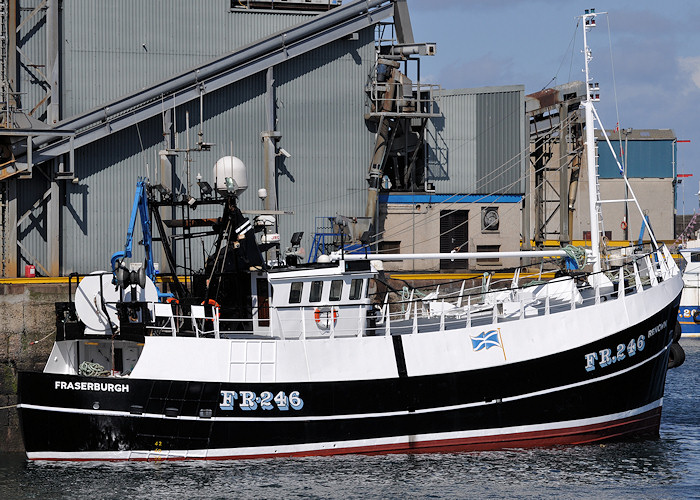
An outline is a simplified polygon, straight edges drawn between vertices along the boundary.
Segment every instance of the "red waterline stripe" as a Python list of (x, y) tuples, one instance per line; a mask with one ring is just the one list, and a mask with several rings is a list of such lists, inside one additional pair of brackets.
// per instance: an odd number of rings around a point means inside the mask
[(118, 458), (31, 458), (35, 461), (145, 461), (224, 460), (243, 460), (248, 459), (320, 456), (351, 454), (383, 454), (484, 451), (512, 448), (530, 448), (591, 443), (643, 432), (658, 434), (661, 417), (661, 406), (639, 415), (609, 422), (559, 429), (474, 437), (389, 444), (277, 453), (199, 457), (160, 457), (124, 459)]

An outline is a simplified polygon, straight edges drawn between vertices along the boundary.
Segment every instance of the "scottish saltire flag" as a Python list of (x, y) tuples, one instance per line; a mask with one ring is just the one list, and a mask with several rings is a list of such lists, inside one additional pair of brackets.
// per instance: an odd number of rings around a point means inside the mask
[(474, 351), (479, 351), (483, 349), (488, 349), (495, 346), (502, 348), (499, 337), (499, 333), (498, 330), (491, 330), (489, 331), (480, 333), (480, 334), (474, 337), (470, 337), (472, 341), (472, 346)]

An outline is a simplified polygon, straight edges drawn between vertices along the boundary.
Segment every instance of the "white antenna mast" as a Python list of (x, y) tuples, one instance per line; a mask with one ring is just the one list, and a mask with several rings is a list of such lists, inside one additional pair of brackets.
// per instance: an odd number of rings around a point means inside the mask
[(600, 123), (603, 136), (622, 175), (629, 192), (631, 198), (621, 201), (634, 201), (642, 220), (642, 227), (646, 226), (654, 248), (658, 248), (658, 243), (651, 228), (647, 223), (645, 214), (641, 208), (629, 182), (626, 172), (620, 164), (610, 141), (606, 134), (593, 102), (600, 100), (599, 87), (597, 83), (592, 83), (589, 74), (589, 63), (592, 59), (592, 54), (587, 42), (587, 32), (596, 26), (595, 17), (599, 14), (606, 14), (606, 12), (596, 13), (594, 9), (587, 9), (582, 17), (584, 21), (583, 32), (586, 93), (586, 100), (582, 105), (585, 110), (587, 169), (588, 169), (591, 243), (592, 261), (594, 272), (601, 272), (600, 247), (600, 238), (601, 204), (596, 162), (596, 150), (594, 133), (596, 120)]
[(594, 114), (593, 101), (599, 99), (599, 94), (592, 94), (593, 91), (597, 90), (597, 86), (592, 86), (589, 74), (589, 63), (592, 58), (592, 54), (587, 42), (587, 32), (596, 26), (595, 18), (596, 16), (595, 9), (587, 9), (582, 17), (584, 22), (583, 29), (583, 34), (585, 69), (586, 99), (582, 104), (585, 111), (586, 150), (589, 187), (589, 202), (592, 263), (594, 272), (601, 272), (600, 249), (600, 218), (599, 187), (597, 174), (596, 159)]

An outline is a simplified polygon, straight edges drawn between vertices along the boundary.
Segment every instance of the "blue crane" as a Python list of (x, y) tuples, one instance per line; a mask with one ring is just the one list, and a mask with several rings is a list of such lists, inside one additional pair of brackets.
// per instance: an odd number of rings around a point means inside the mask
[[(144, 246), (146, 256), (146, 260), (144, 268), (145, 275), (155, 283), (156, 274), (153, 260), (151, 223), (148, 206), (147, 187), (147, 178), (139, 178), (137, 182), (135, 195), (130, 218), (124, 250), (116, 252), (111, 256), (111, 266), (114, 277), (113, 282), (124, 287), (128, 284), (137, 284), (139, 280), (135, 276), (130, 277), (127, 270), (122, 263), (123, 259), (132, 257), (133, 239), (137, 215), (140, 215), (140, 219), (143, 239), (140, 243)], [(159, 290), (159, 296), (163, 296)]]

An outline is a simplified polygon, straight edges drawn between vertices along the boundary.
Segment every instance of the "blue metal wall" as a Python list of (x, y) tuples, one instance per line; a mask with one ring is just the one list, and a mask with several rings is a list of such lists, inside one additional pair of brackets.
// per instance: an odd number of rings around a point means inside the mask
[[(627, 163), (627, 174), (629, 178), (673, 178), (675, 174), (674, 169), (674, 160), (676, 156), (676, 143), (672, 140), (628, 140), (626, 145)], [(604, 178), (620, 178), (621, 174), (608, 145), (603, 141), (598, 141), (598, 149), (599, 177)], [(623, 164), (620, 154), (620, 147), (624, 152), (625, 144), (623, 139), (622, 147), (618, 141), (611, 141), (621, 165)]]

